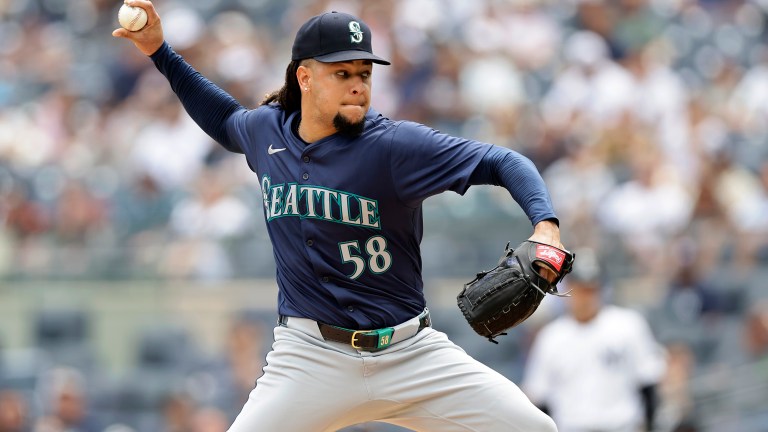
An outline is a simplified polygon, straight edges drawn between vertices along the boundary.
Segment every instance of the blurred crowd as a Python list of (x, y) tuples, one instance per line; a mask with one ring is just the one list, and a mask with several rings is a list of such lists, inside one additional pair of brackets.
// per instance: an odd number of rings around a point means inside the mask
[[(768, 0), (406, 0), (386, 1), (156, 0), (168, 42), (197, 69), (250, 108), (259, 104), (265, 93), (281, 87), (295, 29), (310, 16), (335, 8), (358, 15), (372, 27), (374, 50), (393, 65), (374, 69), (373, 106), (390, 118), (415, 120), (449, 133), (509, 147), (531, 158), (544, 176), (560, 219), (565, 245), (597, 249), (611, 276), (613, 300), (643, 311), (669, 352), (666, 415), (683, 419), (723, 413), (709, 424), (767, 425), (768, 385), (753, 385), (741, 404), (731, 396), (746, 383), (768, 383), (768, 313), (761, 302), (768, 298), (768, 49)], [(111, 38), (120, 1), (92, 0), (1, 0), (0, 5), (0, 237), (0, 281), (60, 279), (190, 279), (211, 281), (273, 276), (272, 254), (264, 229), (258, 180), (240, 156), (224, 152), (188, 118), (164, 79), (128, 41)], [(426, 233), (423, 245), (425, 276), (467, 277), (496, 259), (500, 233), (514, 242), (530, 232), (530, 226), (504, 189), (475, 187), (463, 199), (444, 193), (425, 202)], [(23, 416), (15, 394), (0, 392), (0, 432), (27, 430), (6, 425)], [(49, 381), (54, 391), (84, 386), (76, 371), (61, 372)], [(523, 335), (518, 356), (504, 361), (522, 363), (527, 343)], [(220, 413), (202, 409), (198, 416), (213, 423)], [(185, 410), (185, 400), (174, 400), (166, 410)], [(519, 370), (507, 364), (504, 374), (517, 379)], [(97, 430), (85, 427), (60, 429), (43, 425), (38, 430)], [(220, 430), (187, 426), (167, 431)]]
[[(45, 312), (39, 316), (35, 328), (35, 351), (20, 359), (6, 358), (7, 373), (0, 382), (0, 432), (225, 432), (247, 398), (261, 372), (267, 348), (271, 342), (271, 322), (266, 326), (265, 314), (251, 311), (235, 314), (226, 329), (220, 351), (204, 352), (188, 330), (179, 325), (157, 326), (142, 332), (137, 336), (135, 357), (129, 370), (121, 376), (113, 376), (94, 360), (96, 356), (93, 344), (88, 340), (93, 330), (89, 318), (80, 311)], [(33, 363), (24, 367), (17, 364), (25, 361)]]

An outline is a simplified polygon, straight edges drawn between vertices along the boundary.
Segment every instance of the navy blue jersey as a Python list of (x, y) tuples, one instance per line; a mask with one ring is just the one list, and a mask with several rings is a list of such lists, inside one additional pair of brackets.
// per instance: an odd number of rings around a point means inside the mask
[(545, 219), (556, 219), (546, 188), (535, 167), (528, 159), (509, 149), (443, 134), (417, 123), (390, 120), (371, 110), (367, 113), (364, 133), (356, 138), (336, 134), (309, 144), (299, 139), (294, 129), (298, 113), (288, 115), (275, 104), (248, 110), (196, 71), (165, 43), (151, 58), (166, 77), (190, 116), (212, 137), (230, 151), (246, 154), (248, 165), (260, 178), (263, 209), (276, 261), (279, 313), (355, 329), (370, 329), (396, 325), (420, 313), (425, 307), (421, 274), (420, 242), (423, 230), (421, 203), (427, 197), (449, 190), (463, 194), (471, 184), (494, 184), (506, 187), (534, 225)]
[(279, 290), (279, 312), (284, 315), (308, 317), (318, 321), (354, 328), (376, 328), (396, 324), (418, 314), (426, 307), (422, 291), (420, 245), (423, 230), (421, 204), (426, 197), (448, 190), (463, 193), (469, 188), (468, 178), (491, 145), (448, 136), (416, 123), (391, 121), (372, 110), (367, 114), (365, 132), (355, 139), (336, 134), (307, 145), (291, 131), (295, 114), (288, 116), (276, 106), (263, 106), (256, 110), (235, 112), (226, 122), (230, 141), (238, 145), (261, 180), (264, 211), (276, 261)]

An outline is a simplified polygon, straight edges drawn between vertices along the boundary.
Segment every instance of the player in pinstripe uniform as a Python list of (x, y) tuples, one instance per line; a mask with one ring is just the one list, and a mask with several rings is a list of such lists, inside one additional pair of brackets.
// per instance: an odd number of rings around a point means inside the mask
[(551, 414), (561, 432), (636, 432), (653, 430), (657, 402), (656, 387), (662, 378), (666, 365), (663, 349), (656, 341), (645, 318), (638, 312), (619, 306), (603, 304), (605, 282), (595, 251), (586, 248), (573, 251), (580, 258), (575, 264), (567, 282), (572, 295), (568, 302), (568, 313), (545, 325), (534, 340), (523, 381), (523, 389), (538, 406)]
[(449, 190), (462, 194), (473, 184), (495, 184), (507, 188), (533, 224), (532, 239), (562, 248), (558, 225), (544, 183), (532, 163), (516, 152), (489, 144), (450, 136), (416, 123), (390, 120), (370, 107), (372, 64), (388, 65), (387, 61), (371, 53), (371, 31), (365, 23), (349, 14), (330, 12), (311, 18), (298, 31), (292, 49), (292, 60), (287, 69), (285, 85), (256, 109), (247, 109), (194, 70), (164, 42), (160, 19), (150, 1), (129, 0), (128, 4), (145, 8), (149, 15), (148, 25), (138, 33), (117, 29), (112, 35), (130, 39), (166, 76), (188, 113), (207, 133), (228, 150), (244, 154), (249, 166), (260, 177), (265, 216), (277, 266), (279, 324), (264, 373), (229, 431), (334, 431), (349, 425), (371, 421), (388, 422), (419, 431), (555, 431), (554, 422), (527, 399), (515, 384), (472, 358), (431, 326), (423, 292), (419, 243), (423, 232), (421, 204), (427, 197)]

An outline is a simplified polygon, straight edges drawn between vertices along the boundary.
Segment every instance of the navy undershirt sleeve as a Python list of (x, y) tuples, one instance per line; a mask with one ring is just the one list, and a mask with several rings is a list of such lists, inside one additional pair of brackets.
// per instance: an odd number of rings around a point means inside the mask
[(200, 127), (205, 132), (229, 151), (243, 153), (238, 144), (229, 139), (226, 129), (226, 120), (234, 111), (245, 110), (234, 98), (199, 73), (168, 45), (165, 41), (159, 50), (150, 56), (158, 70), (168, 79), (172, 89), (177, 95), (188, 114)]
[(493, 146), (485, 155), (470, 176), (469, 182), (473, 185), (490, 184), (504, 187), (509, 191), (513, 198), (523, 210), (533, 225), (545, 220), (551, 220), (558, 223), (545, 183), (535, 166), (528, 158), (512, 150), (498, 146)]

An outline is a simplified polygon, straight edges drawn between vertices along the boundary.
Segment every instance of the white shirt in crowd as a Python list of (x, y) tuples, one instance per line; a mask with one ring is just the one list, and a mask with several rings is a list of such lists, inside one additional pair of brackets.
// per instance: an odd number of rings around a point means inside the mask
[(533, 402), (546, 405), (561, 432), (604, 431), (637, 431), (644, 420), (639, 388), (660, 380), (665, 368), (665, 360), (663, 350), (654, 339), (647, 323), (638, 312), (615, 306), (603, 306), (597, 316), (587, 323), (579, 323), (569, 315), (561, 317), (546, 325), (536, 337), (528, 361), (522, 387)]

